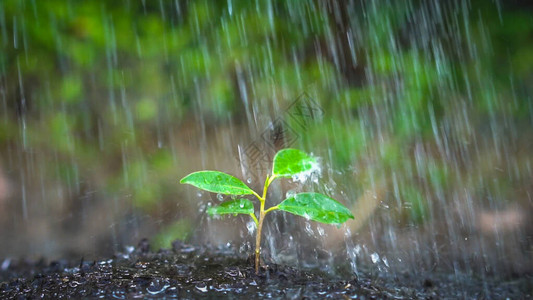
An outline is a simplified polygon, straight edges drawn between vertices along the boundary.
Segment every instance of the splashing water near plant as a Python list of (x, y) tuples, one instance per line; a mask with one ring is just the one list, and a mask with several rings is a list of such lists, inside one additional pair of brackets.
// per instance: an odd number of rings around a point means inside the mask
[(208, 208), (207, 213), (211, 215), (238, 214), (249, 214), (257, 227), (255, 254), (255, 271), (259, 273), (261, 241), (261, 234), (265, 216), (270, 212), (277, 210), (281, 210), (319, 222), (329, 224), (341, 224), (354, 217), (348, 208), (335, 200), (323, 194), (309, 192), (296, 194), (287, 198), (278, 205), (265, 209), (266, 198), (269, 187), (276, 178), (291, 178), (298, 181), (304, 181), (320, 168), (316, 160), (300, 150), (294, 149), (284, 149), (277, 153), (273, 161), (272, 173), (266, 177), (262, 194), (261, 196), (240, 180), (228, 174), (217, 171), (200, 171), (189, 174), (180, 181), (183, 184), (190, 184), (201, 189), (216, 193), (230, 195), (253, 195), (260, 201), (259, 217), (256, 216), (254, 205), (250, 200), (242, 198), (226, 201), (217, 206)]

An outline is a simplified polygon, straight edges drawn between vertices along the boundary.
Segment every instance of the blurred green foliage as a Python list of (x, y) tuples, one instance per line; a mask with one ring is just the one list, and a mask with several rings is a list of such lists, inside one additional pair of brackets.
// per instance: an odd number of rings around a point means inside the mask
[[(499, 10), (483, 1), (473, 1), (469, 10), (437, 3), (446, 15), (463, 14), (456, 24), (438, 15), (423, 16), (425, 1), (396, 1), (346, 4), (334, 1), (123, 1), (5, 0), (0, 3), (1, 48), (0, 55), (1, 100), (0, 151), (38, 151), (53, 157), (48, 166), (49, 172), (64, 182), (74, 175), (83, 182), (93, 182), (108, 195), (130, 193), (134, 208), (151, 212), (162, 202), (171, 203), (177, 199), (177, 179), (182, 172), (179, 162), (188, 159), (172, 147), (172, 131), (186, 144), (189, 137), (178, 136), (187, 120), (218, 125), (241, 122), (252, 107), (262, 108), (277, 100), (277, 114), (305, 90), (325, 111), (324, 117), (300, 131), (300, 146), (330, 159), (334, 168), (343, 171), (356, 167), (361, 189), (377, 174), (381, 174), (389, 184), (393, 173), (401, 174), (398, 184), (402, 201), (411, 203), (409, 216), (415, 224), (428, 219), (430, 195), (450, 186), (453, 175), (442, 156), (425, 157), (426, 173), (415, 171), (418, 157), (412, 150), (415, 145), (455, 136), (473, 140), (468, 125), (475, 131), (495, 119), (530, 119), (533, 71), (533, 25), (530, 12), (510, 4)], [(464, 109), (468, 110), (469, 124), (449, 125)], [(179, 224), (168, 228), (184, 236), (190, 225)], [(56, 172), (57, 164), (64, 166), (66, 171)]]
[(177, 239), (186, 240), (191, 234), (194, 229), (189, 219), (184, 218), (179, 220), (172, 223), (163, 230), (156, 235), (151, 242), (151, 246), (153, 251), (157, 251), (163, 248), (172, 248), (172, 242)]

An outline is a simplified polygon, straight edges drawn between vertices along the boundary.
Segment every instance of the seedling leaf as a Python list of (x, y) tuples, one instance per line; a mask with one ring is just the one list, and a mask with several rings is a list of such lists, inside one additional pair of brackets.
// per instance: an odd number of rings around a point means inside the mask
[(315, 159), (309, 156), (305, 153), (299, 150), (295, 149), (283, 149), (276, 154), (273, 161), (273, 175), (280, 177), (291, 177), (299, 174), (305, 172), (312, 170), (317, 163)]
[(217, 171), (201, 171), (192, 173), (181, 179), (180, 183), (185, 184), (189, 184), (204, 190), (216, 193), (232, 195), (246, 195), (255, 193), (249, 187), (240, 180), (228, 174)]
[(337, 201), (319, 193), (301, 193), (286, 199), (278, 205), (265, 210), (265, 203), (268, 189), (271, 183), (278, 177), (307, 178), (317, 165), (317, 161), (300, 150), (294, 149), (282, 149), (275, 155), (273, 163), (272, 176), (266, 176), (262, 197), (240, 180), (230, 175), (217, 171), (201, 171), (189, 174), (179, 181), (183, 184), (190, 184), (198, 188), (212, 192), (223, 194), (238, 195), (244, 195), (253, 194), (260, 202), (259, 218), (255, 215), (253, 203), (249, 200), (245, 199), (228, 200), (215, 207), (209, 207), (207, 211), (208, 215), (241, 214), (249, 214), (257, 227), (255, 247), (255, 266), (256, 274), (259, 273), (261, 241), (261, 233), (265, 216), (272, 211), (281, 210), (323, 223), (340, 225), (349, 219), (354, 217), (348, 209)]
[(254, 214), (254, 208), (253, 204), (250, 200), (244, 199), (237, 199), (235, 200), (231, 200), (224, 202), (217, 206), (211, 207), (208, 208), (207, 213), (210, 215), (239, 214)]
[(353, 219), (354, 217), (348, 208), (335, 200), (319, 193), (301, 193), (286, 199), (278, 205), (278, 209), (322, 223), (333, 224), (340, 224), (346, 222), (349, 218)]

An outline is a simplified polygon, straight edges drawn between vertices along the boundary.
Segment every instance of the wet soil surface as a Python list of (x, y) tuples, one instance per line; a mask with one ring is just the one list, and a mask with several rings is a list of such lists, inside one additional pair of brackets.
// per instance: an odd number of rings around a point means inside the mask
[(394, 279), (377, 276), (333, 275), (314, 270), (301, 270), (286, 266), (271, 264), (263, 266), (257, 275), (251, 260), (237, 255), (235, 249), (192, 246), (175, 241), (171, 250), (162, 250), (156, 253), (150, 251), (148, 243), (145, 239), (136, 247), (131, 247), (126, 253), (118, 254), (111, 259), (99, 261), (81, 261), (74, 264), (64, 261), (58, 261), (47, 264), (42, 261), (18, 261), (4, 260), (0, 266), (0, 299), (44, 298), (49, 299), (74, 298), (104, 298), (108, 299), (157, 298), (201, 299), (419, 299), (502, 299), (506, 298), (519, 299), (531, 298), (531, 277), (504, 282), (498, 281), (477, 281), (471, 278), (467, 280), (451, 280), (441, 276), (411, 278), (407, 275)]

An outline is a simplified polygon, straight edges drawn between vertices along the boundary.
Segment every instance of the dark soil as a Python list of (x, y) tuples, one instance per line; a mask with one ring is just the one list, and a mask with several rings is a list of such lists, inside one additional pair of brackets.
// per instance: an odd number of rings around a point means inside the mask
[[(471, 284), (450, 283), (444, 278), (404, 278), (401, 283), (397, 279), (390, 281), (370, 276), (366, 278), (351, 276), (342, 276), (344, 279), (317, 271), (296, 269), (291, 267), (271, 264), (262, 267), (257, 276), (251, 260), (236, 256), (236, 250), (229, 248), (197, 247), (175, 241), (172, 250), (162, 250), (156, 253), (150, 251), (148, 241), (144, 240), (135, 248), (131, 248), (129, 253), (119, 254), (111, 259), (99, 261), (81, 261), (74, 264), (63, 261), (58, 261), (47, 264), (42, 261), (33, 262), (4, 260), (0, 267), (0, 299), (46, 298), (50, 299), (73, 298), (107, 298), (130, 299), (134, 298), (227, 299), (262, 299), (266, 298), (281, 299), (429, 299), (454, 298), (498, 299), (508, 297), (519, 299), (531, 297), (523, 283), (531, 282), (529, 278), (504, 284), (491, 284), (485, 281), (481, 285), (472, 280), (468, 280)], [(409, 280), (411, 285), (405, 284)]]

